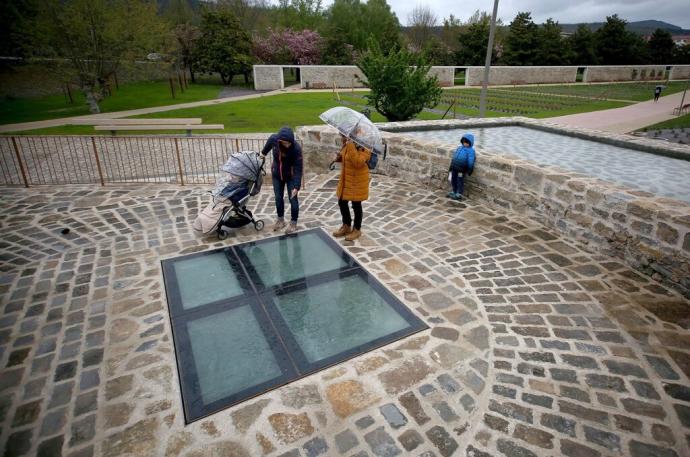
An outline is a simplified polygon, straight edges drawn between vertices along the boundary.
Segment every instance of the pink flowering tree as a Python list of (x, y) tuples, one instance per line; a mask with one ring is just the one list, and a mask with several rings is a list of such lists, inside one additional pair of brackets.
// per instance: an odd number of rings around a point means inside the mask
[(286, 29), (279, 31), (269, 29), (268, 35), (263, 38), (258, 38), (254, 40), (253, 50), (256, 57), (264, 63), (271, 64), (306, 65), (318, 64), (321, 59), (322, 38), (319, 33), (311, 30), (294, 31), (290, 29)]

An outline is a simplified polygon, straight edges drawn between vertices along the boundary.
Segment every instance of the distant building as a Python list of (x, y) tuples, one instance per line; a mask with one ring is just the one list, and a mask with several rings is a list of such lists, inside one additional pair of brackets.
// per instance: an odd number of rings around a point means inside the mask
[(673, 35), (672, 38), (676, 46), (683, 46), (689, 44), (690, 44), (690, 35)]

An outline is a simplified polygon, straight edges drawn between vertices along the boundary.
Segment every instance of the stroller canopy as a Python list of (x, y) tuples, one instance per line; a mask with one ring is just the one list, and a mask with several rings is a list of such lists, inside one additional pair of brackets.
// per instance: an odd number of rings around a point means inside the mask
[(222, 170), (243, 181), (256, 181), (261, 173), (261, 168), (262, 166), (259, 154), (253, 151), (241, 151), (232, 154), (228, 161), (222, 166)]

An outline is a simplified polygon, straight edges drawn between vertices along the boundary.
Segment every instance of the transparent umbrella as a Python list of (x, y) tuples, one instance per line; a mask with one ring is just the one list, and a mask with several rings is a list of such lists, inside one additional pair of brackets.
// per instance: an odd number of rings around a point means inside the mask
[(319, 116), (322, 121), (336, 128), (339, 132), (359, 145), (368, 149), (376, 153), (384, 153), (384, 144), (378, 129), (365, 115), (346, 107), (335, 107), (326, 111)]

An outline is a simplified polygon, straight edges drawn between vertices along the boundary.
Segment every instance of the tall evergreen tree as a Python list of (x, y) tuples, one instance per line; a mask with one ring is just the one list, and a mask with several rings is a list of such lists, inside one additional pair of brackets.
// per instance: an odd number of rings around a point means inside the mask
[(524, 66), (539, 64), (538, 59), (538, 53), (539, 31), (537, 25), (532, 21), (530, 12), (519, 12), (509, 26), (509, 32), (505, 40), (504, 45), (503, 61), (508, 65)]
[(400, 47), (401, 43), (401, 30), (399, 20), (388, 4), (386, 0), (368, 0), (363, 9), (363, 20), (364, 30), (368, 31), (368, 36), (373, 38), (379, 45), (382, 51), (386, 54)]
[(671, 34), (667, 31), (657, 28), (652, 35), (648, 43), (650, 53), (651, 61), (658, 64), (667, 64), (672, 62), (675, 45)]
[[(485, 60), (489, 34), (490, 30), (490, 18), (486, 17), (481, 20), (470, 24), (466, 29), (459, 34), (458, 39), (458, 50), (456, 54), (456, 65), (462, 65), (478, 66), (484, 64)], [(492, 52), (492, 61), (496, 61), (496, 53)]]
[(648, 49), (641, 37), (627, 30), (626, 27), (627, 22), (615, 14), (612, 16), (607, 16), (605, 24), (594, 33), (596, 46), (596, 52), (601, 64), (608, 65), (622, 65), (629, 64), (646, 63), (649, 57), (648, 53)]
[(591, 29), (584, 24), (580, 24), (575, 32), (566, 40), (568, 44), (571, 53), (570, 63), (576, 65), (590, 65), (597, 64), (599, 60), (596, 51), (596, 41), (595, 36)]
[(569, 55), (568, 48), (565, 44), (561, 34), (562, 30), (559, 24), (549, 17), (539, 30), (538, 36), (539, 38), (539, 46), (536, 61), (541, 65), (564, 65), (568, 60)]

